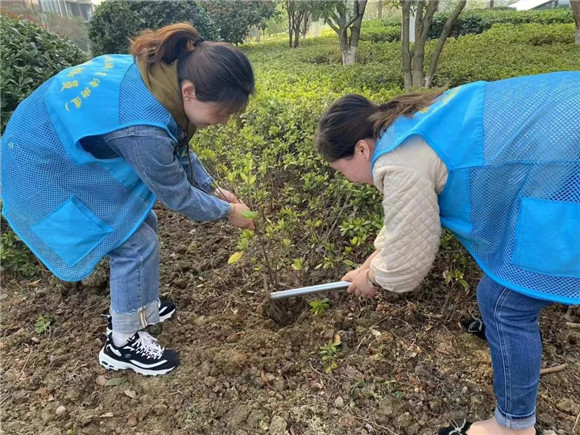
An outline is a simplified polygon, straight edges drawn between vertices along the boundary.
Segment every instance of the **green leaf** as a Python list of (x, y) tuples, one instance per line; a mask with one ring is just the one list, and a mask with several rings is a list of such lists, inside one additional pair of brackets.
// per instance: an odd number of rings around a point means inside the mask
[(258, 216), (258, 212), (255, 212), (247, 210), (243, 212), (242, 213), (242, 217), (243, 217), (247, 219), (254, 219)]
[(244, 252), (236, 252), (230, 256), (228, 260), (228, 264), (233, 264), (239, 261), (244, 256)]

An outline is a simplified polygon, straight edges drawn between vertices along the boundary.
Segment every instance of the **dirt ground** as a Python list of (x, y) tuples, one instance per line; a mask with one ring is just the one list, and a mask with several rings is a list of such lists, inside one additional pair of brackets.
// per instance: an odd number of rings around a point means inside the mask
[[(377, 301), (360, 301), (344, 293), (327, 294), (331, 305), (323, 314), (312, 315), (305, 299), (293, 301), (289, 306), (292, 322), (283, 327), (264, 316), (264, 291), (262, 277), (246, 260), (228, 266), (227, 259), (235, 249), (238, 232), (224, 223), (198, 224), (159, 208), (162, 260), (161, 293), (175, 301), (178, 311), (172, 320), (154, 328), (162, 345), (180, 351), (181, 366), (167, 376), (145, 377), (132, 372), (105, 372), (96, 359), (104, 341), (105, 323), (99, 314), (109, 306), (105, 265), (80, 285), (63, 284), (45, 272), (39, 281), (15, 280), (5, 273), (2, 277), (1, 306), (1, 434), (91, 434), (114, 433), (157, 434), (433, 434), (452, 417), (489, 418), (494, 408), (491, 364), (486, 342), (461, 331), (457, 320), (477, 312), (473, 292), (446, 289), (443, 280), (430, 279), (416, 292), (402, 296), (382, 295)], [(580, 332), (565, 322), (580, 322), (578, 310), (566, 319), (566, 307), (554, 306), (544, 310), (541, 320), (544, 345), (544, 368), (567, 364), (563, 371), (542, 375), (538, 405), (538, 423), (547, 434), (580, 434)], [(335, 368), (328, 374), (319, 348), (340, 337)], [(35, 333), (34, 324), (40, 315), (51, 315), (55, 320), (48, 334)], [(304, 286), (340, 279), (319, 271), (302, 278)], [(288, 275), (286, 282), (299, 283), (297, 277)]]

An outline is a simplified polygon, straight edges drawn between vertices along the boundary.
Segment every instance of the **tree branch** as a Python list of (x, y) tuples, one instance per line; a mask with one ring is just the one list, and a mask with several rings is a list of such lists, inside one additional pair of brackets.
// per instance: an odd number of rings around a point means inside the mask
[(452, 14), (450, 15), (443, 28), (442, 33), (439, 39), (431, 60), (431, 64), (428, 73), (426, 77), (425, 85), (430, 88), (439, 58), (447, 38), (451, 31), (453, 25), (465, 6), (467, 0), (461, 0), (457, 5)]

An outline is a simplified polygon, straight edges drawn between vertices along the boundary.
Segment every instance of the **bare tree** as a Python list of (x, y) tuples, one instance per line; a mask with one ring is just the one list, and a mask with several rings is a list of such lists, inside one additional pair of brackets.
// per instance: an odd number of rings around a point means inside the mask
[(580, 0), (570, 0), (570, 4), (572, 9), (573, 14), (575, 23), (575, 43), (580, 45)]
[[(407, 90), (416, 87), (431, 86), (441, 52), (455, 22), (465, 6), (467, 0), (460, 0), (446, 21), (434, 52), (431, 58), (427, 76), (424, 72), (425, 56), (425, 46), (434, 15), (439, 5), (439, 0), (420, 0), (414, 1), (402, 0), (401, 4), (402, 8), (402, 52), (404, 85)], [(414, 37), (415, 43), (411, 43), (410, 31), (413, 14), (415, 27)]]

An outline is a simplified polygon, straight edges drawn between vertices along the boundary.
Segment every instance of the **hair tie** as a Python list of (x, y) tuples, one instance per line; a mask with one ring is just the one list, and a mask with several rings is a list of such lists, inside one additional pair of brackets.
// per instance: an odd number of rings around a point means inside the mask
[(393, 103), (391, 102), (386, 102), (388, 103), (384, 103), (380, 105), (379, 106), (379, 110), (382, 111), (386, 111), (392, 108), (393, 107)]
[(196, 40), (193, 44), (194, 47), (196, 47), (201, 43), (205, 41), (204, 39), (200, 37), (200, 38)]

